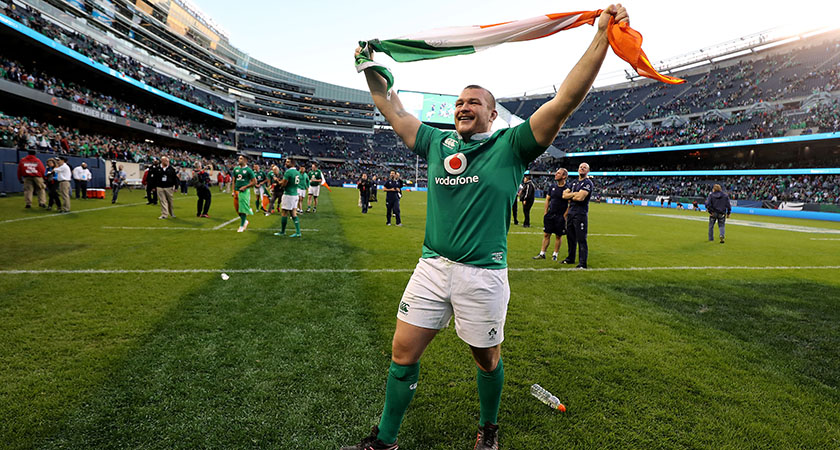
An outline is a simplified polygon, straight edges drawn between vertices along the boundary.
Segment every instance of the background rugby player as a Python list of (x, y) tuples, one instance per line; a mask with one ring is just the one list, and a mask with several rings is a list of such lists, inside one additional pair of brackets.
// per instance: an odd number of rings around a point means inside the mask
[(250, 188), (256, 185), (256, 177), (254, 171), (247, 166), (247, 158), (243, 155), (239, 155), (238, 160), (239, 165), (233, 169), (233, 178), (235, 184), (233, 194), (235, 207), (240, 218), (240, 226), (237, 231), (242, 232), (246, 230), (248, 225), (247, 215), (253, 215), (254, 213), (250, 206)]
[(281, 200), (281, 232), (273, 234), (277, 236), (284, 236), (288, 221), (288, 215), (292, 216), (296, 232), (289, 237), (301, 237), (299, 219), (297, 215), (297, 209), (299, 201), (298, 190), (300, 183), (300, 172), (295, 168), (294, 161), (290, 158), (286, 158), (285, 163), (286, 170), (280, 183), (283, 193)]

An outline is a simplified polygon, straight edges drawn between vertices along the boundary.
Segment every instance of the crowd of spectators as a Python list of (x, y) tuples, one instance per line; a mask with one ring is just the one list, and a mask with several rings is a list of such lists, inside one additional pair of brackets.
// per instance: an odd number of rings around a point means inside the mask
[(221, 130), (168, 115), (157, 114), (111, 96), (103, 94), (72, 82), (66, 82), (61, 79), (31, 67), (26, 67), (19, 62), (10, 60), (0, 55), (0, 78), (15, 82), (36, 90), (116, 116), (125, 118), (159, 128), (169, 130), (181, 135), (191, 136), (196, 138), (228, 145), (232, 145), (232, 139)]
[(568, 131), (561, 133), (553, 143), (556, 147), (567, 152), (581, 152), (669, 146), (779, 137), (791, 134), (806, 134), (831, 132), (840, 130), (840, 102), (835, 100), (815, 106), (808, 111), (774, 109), (750, 113), (743, 111), (739, 112), (726, 119), (719, 116), (712, 116), (705, 120), (699, 118), (686, 122), (681, 126), (674, 124), (667, 126), (661, 124), (644, 128), (634, 129), (629, 126), (619, 130), (603, 128), (586, 135), (577, 136)]
[(775, 176), (681, 177), (607, 177), (599, 178), (598, 189), (603, 196), (627, 197), (658, 196), (688, 198), (704, 198), (711, 192), (713, 184), (720, 184), (732, 200), (781, 201), (791, 201), (796, 202), (840, 204), (840, 175), (793, 175), (789, 176), (773, 175)]
[(94, 40), (82, 34), (55, 25), (44, 17), (37, 11), (27, 6), (21, 8), (18, 4), (10, 3), (4, 10), (4, 14), (32, 29), (108, 67), (121, 72), (130, 77), (189, 102), (219, 113), (234, 116), (234, 105), (216, 96), (211, 95), (183, 82), (157, 72), (128, 56), (117, 53), (113, 49)]
[(233, 156), (226, 158), (171, 148), (144, 141), (131, 141), (114, 138), (99, 134), (82, 132), (78, 129), (65, 126), (59, 126), (25, 117), (10, 116), (0, 113), (0, 146), (14, 148), (66, 155), (124, 161), (147, 164), (168, 155), (174, 167), (192, 167), (196, 162), (217, 167), (233, 167), (235, 161)]

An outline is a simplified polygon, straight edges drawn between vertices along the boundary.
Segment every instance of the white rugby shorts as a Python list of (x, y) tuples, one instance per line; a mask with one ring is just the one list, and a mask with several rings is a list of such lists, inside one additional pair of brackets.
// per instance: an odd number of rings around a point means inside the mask
[(297, 208), (299, 197), (295, 195), (287, 195), (283, 194), (281, 198), (281, 209), (286, 210), (296, 210)]
[(439, 330), (447, 326), (454, 314), (456, 334), (466, 343), (476, 348), (489, 348), (501, 343), (504, 339), (504, 327), (510, 294), (507, 269), (487, 269), (455, 262), (443, 257), (420, 259), (411, 277), (398, 307), (397, 318), (405, 322), (419, 327)]
[(318, 197), (320, 192), (320, 185), (316, 185), (318, 186), (309, 186), (308, 191), (309, 194), (315, 196), (313, 197)]

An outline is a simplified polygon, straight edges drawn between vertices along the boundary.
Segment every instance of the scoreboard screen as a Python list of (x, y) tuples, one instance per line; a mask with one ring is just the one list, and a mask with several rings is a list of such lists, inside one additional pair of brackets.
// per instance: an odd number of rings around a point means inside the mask
[(406, 111), (418, 118), (421, 122), (434, 124), (454, 125), (455, 102), (459, 96), (455, 95), (438, 94), (414, 91), (400, 90), (398, 94), (403, 105)]

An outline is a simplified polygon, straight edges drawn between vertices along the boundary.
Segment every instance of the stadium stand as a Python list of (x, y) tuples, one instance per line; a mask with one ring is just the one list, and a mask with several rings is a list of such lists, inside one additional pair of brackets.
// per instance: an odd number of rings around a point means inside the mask
[(211, 128), (198, 123), (193, 123), (171, 115), (155, 114), (135, 105), (71, 82), (65, 82), (51, 74), (31, 68), (25, 66), (19, 62), (5, 58), (0, 52), (0, 79), (5, 79), (48, 94), (57, 97), (107, 113), (163, 129), (167, 129), (182, 135), (192, 136), (200, 139), (232, 145), (233, 141), (229, 135), (225, 135), (223, 130)]

